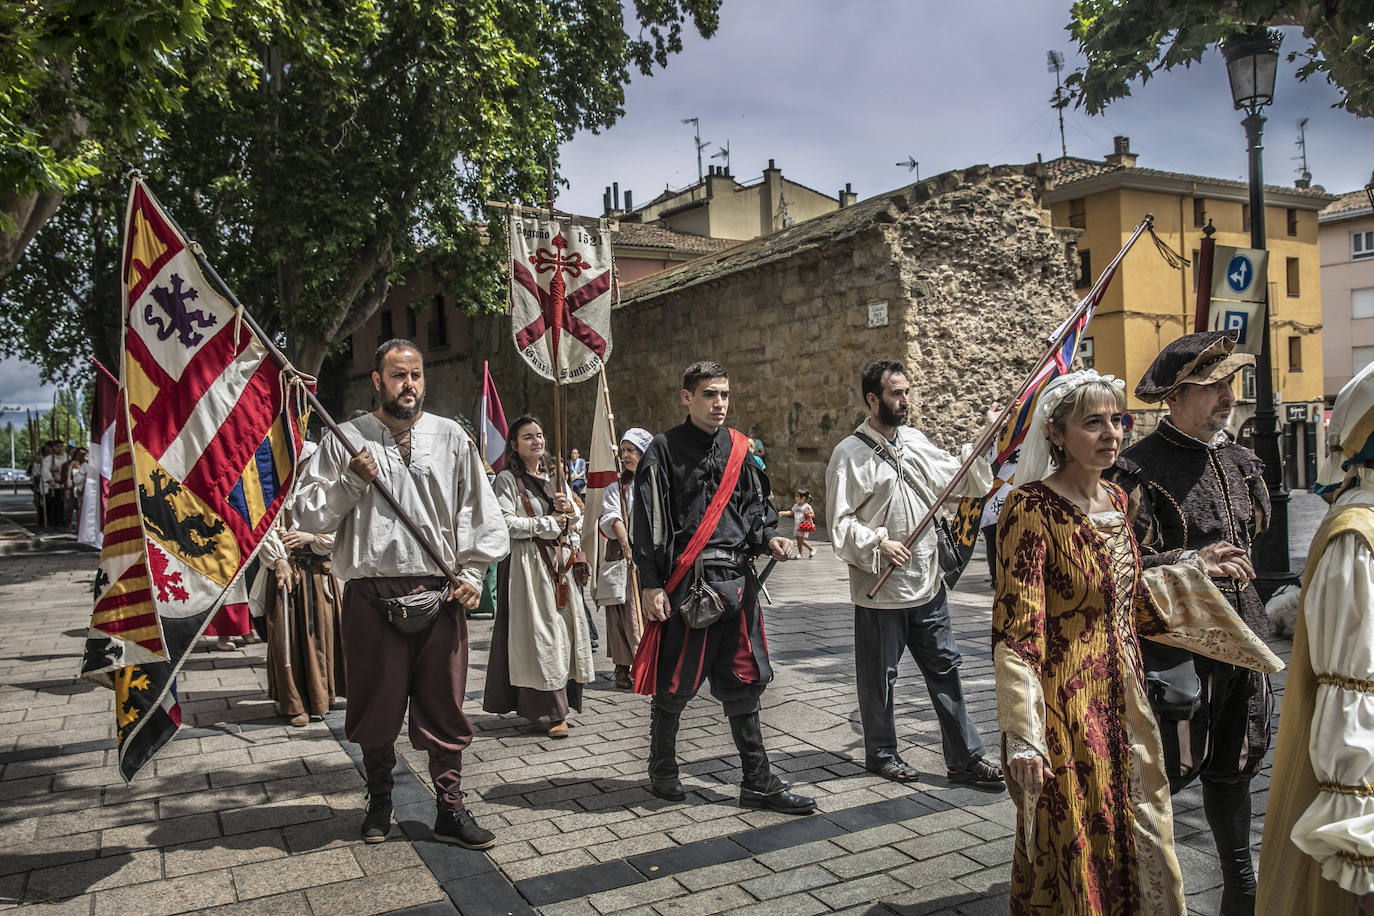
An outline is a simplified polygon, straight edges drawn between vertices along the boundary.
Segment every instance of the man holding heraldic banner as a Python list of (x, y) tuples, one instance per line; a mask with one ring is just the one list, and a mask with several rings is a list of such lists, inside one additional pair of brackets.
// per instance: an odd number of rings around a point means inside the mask
[(688, 412), (688, 420), (651, 440), (635, 474), (632, 548), (642, 587), (642, 604), (650, 621), (635, 658), (635, 691), (652, 695), (649, 773), (652, 794), (678, 802), (686, 797), (678, 775), (676, 740), (681, 714), (706, 679), (714, 697), (722, 702), (742, 762), (741, 806), (806, 815), (815, 810), (815, 800), (793, 794), (770, 769), (759, 720), (760, 698), (772, 675), (758, 597), (761, 585), (752, 559), (769, 551), (776, 560), (786, 560), (793, 542), (777, 535), (778, 514), (769, 500), (769, 479), (747, 458), (749, 438), (724, 426), (731, 396), (726, 369), (704, 360), (689, 367), (683, 375), (681, 399)]
[[(334, 534), (334, 574), (346, 583), (342, 605), (342, 624), (348, 682), (346, 736), (362, 748), (369, 797), (361, 834), (367, 843), (384, 842), (391, 825), (395, 742), (409, 703), (411, 743), (428, 753), (438, 806), (433, 838), (478, 850), (494, 844), (494, 834), (478, 826), (463, 804), (461, 758), (474, 733), (462, 709), (467, 681), (468, 641), (465, 615), (457, 605), (476, 607), (486, 567), (510, 552), (506, 526), (475, 446), (457, 422), (421, 412), (424, 399), (423, 359), (413, 342), (392, 339), (378, 347), (372, 380), (382, 399), (381, 408), (342, 425), (343, 433), (362, 448), (352, 460), (339, 436), (327, 436), (302, 477), (297, 496), (297, 516), (302, 531)], [(457, 570), (458, 585), (450, 584), (402, 526), (398, 514), (370, 484), (380, 478), (451, 569)]]

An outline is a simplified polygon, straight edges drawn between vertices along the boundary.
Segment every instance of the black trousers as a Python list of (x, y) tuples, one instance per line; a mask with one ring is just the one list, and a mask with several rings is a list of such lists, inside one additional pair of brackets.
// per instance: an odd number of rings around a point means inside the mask
[(1273, 698), (1267, 675), (1195, 655), (1194, 664), (1203, 685), (1204, 703), (1193, 719), (1184, 722), (1160, 721), (1166, 771), (1172, 792), (1178, 792), (1199, 777), (1205, 785), (1231, 786), (1248, 784), (1261, 767), (1270, 744)]

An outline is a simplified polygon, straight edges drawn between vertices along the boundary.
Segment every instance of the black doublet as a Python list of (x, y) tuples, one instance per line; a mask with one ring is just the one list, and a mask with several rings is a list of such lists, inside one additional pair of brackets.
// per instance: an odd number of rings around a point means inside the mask
[[(1124, 451), (1107, 477), (1127, 491), (1130, 514), (1145, 568), (1177, 562), (1184, 550), (1195, 550), (1223, 540), (1249, 551), (1269, 522), (1270, 504), (1263, 477), (1263, 464), (1255, 453), (1227, 438), (1223, 445), (1209, 446), (1183, 433), (1165, 417), (1156, 431)], [(1249, 627), (1261, 635), (1268, 630), (1263, 604), (1252, 582), (1241, 586), (1234, 580), (1214, 580)]]
[[(642, 589), (664, 588), (677, 560), (699, 526), (722, 477), (732, 444), (727, 428), (705, 433), (687, 421), (654, 438), (637, 467), (632, 515), (633, 551)], [(705, 578), (739, 603), (740, 610), (703, 629), (693, 630), (675, 612), (664, 622), (657, 664), (656, 693), (691, 696), (710, 675), (713, 693), (730, 707), (736, 690), (747, 690), (756, 709), (757, 694), (772, 677), (754, 574), (736, 564), (714, 560), (705, 562)], [(767, 552), (779, 518), (769, 499), (770, 487), (766, 476), (748, 457), (706, 549), (733, 552), (753, 557)], [(669, 597), (675, 611), (694, 578), (689, 573)]]

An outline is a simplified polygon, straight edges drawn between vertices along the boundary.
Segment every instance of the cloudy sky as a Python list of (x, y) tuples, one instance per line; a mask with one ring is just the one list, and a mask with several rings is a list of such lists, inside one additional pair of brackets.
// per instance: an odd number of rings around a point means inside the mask
[[(758, 177), (771, 157), (791, 180), (833, 195), (849, 181), (862, 199), (907, 184), (908, 171), (893, 164), (914, 156), (922, 177), (976, 163), (1026, 162), (1059, 155), (1058, 121), (1048, 102), (1056, 84), (1046, 65), (1047, 50), (1065, 54), (1066, 74), (1084, 63), (1065, 29), (1069, 0), (992, 0), (958, 3), (923, 0), (723, 0), (720, 29), (710, 41), (691, 35), (666, 70), (628, 86), (625, 118), (600, 136), (585, 133), (562, 149), (562, 176), (572, 181), (558, 205), (581, 213), (600, 214), (603, 188), (614, 180), (644, 203), (668, 186), (679, 189), (698, 179), (692, 127), (680, 120), (698, 116), (709, 156), (729, 140), (733, 175), (744, 182)], [(1221, 57), (1210, 50), (1200, 65), (1154, 78), (1099, 117), (1066, 110), (1065, 131), (1068, 154), (1096, 159), (1111, 151), (1113, 135), (1128, 135), (1141, 166), (1244, 180), (1247, 167), (1244, 131), (1232, 106)], [(1267, 111), (1265, 170), (1268, 183), (1290, 184), (1296, 176), (1297, 120), (1307, 118), (1308, 162), (1314, 181), (1335, 192), (1362, 187), (1374, 169), (1374, 123), (1331, 108), (1338, 93), (1324, 82), (1297, 83), (1293, 66), (1282, 62), (1275, 103)], [(1306, 46), (1297, 30), (1285, 30), (1285, 50)]]
[[(723, 0), (720, 29), (709, 42), (688, 31), (684, 51), (651, 78), (638, 78), (628, 87), (624, 119), (601, 135), (581, 134), (562, 149), (562, 176), (571, 182), (558, 205), (585, 214), (600, 214), (603, 188), (614, 180), (644, 203), (666, 187), (681, 188), (697, 180), (692, 128), (680, 120), (698, 116), (708, 156), (729, 141), (733, 174), (742, 181), (758, 178), (771, 157), (791, 180), (833, 195), (849, 181), (862, 199), (905, 185), (915, 176), (893, 164), (914, 156), (921, 176), (978, 163), (1026, 162), (1059, 155), (1058, 119), (1048, 105), (1055, 79), (1046, 69), (1046, 51), (1062, 51), (1068, 72), (1083, 64), (1065, 30), (1070, 0), (977, 0), (963, 3), (899, 0)], [(1141, 166), (1244, 180), (1247, 166), (1244, 131), (1232, 106), (1220, 54), (1209, 52), (1199, 66), (1155, 77), (1097, 118), (1072, 109), (1064, 113), (1068, 154), (1098, 159), (1111, 150), (1113, 135), (1128, 136)], [(1362, 187), (1374, 169), (1374, 123), (1331, 108), (1338, 93), (1323, 81), (1297, 83), (1291, 65), (1282, 62), (1275, 103), (1267, 111), (1265, 170), (1268, 183), (1290, 184), (1296, 176), (1298, 119), (1307, 118), (1307, 155), (1314, 181), (1337, 193)], [(36, 370), (13, 359), (0, 361), (0, 406), (49, 406), (53, 388), (39, 385)], [(1301, 35), (1290, 28), (1285, 36), (1285, 49), (1304, 47)]]

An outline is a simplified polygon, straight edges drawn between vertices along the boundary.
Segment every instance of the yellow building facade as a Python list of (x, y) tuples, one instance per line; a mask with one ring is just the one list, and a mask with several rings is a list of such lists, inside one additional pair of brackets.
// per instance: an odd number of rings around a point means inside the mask
[[(1132, 390), (1161, 348), (1194, 328), (1197, 298), (1197, 256), (1209, 222), (1218, 246), (1250, 247), (1249, 189), (1245, 182), (1140, 168), (1125, 138), (1117, 138), (1116, 152), (1099, 161), (1067, 157), (1046, 162), (1054, 186), (1047, 195), (1054, 226), (1080, 229), (1078, 248), (1082, 269), (1077, 286), (1085, 294), (1146, 214), (1154, 214), (1154, 230), (1161, 240), (1193, 263), (1179, 270), (1167, 264), (1147, 236), (1139, 240), (1120, 266), (1087, 333), (1079, 356), (1098, 371), (1125, 379), (1135, 438), (1153, 429), (1165, 411), (1136, 399)], [(1334, 197), (1319, 190), (1265, 185), (1265, 215), (1272, 363), (1290, 485), (1306, 485), (1320, 448), (1323, 387), (1320, 259), (1318, 249), (1318, 214)], [(1254, 414), (1254, 377), (1250, 369), (1236, 379), (1238, 402), (1232, 425), (1244, 442), (1250, 432), (1244, 423)]]

